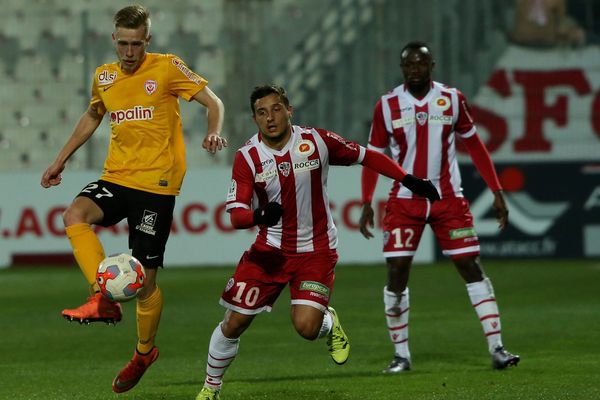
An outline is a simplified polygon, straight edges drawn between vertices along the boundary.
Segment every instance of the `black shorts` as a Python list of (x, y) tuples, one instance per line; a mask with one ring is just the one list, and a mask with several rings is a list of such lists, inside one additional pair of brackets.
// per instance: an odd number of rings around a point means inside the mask
[(163, 265), (164, 254), (167, 241), (170, 233), (176, 196), (170, 195), (161, 195), (130, 188), (102, 180), (98, 180), (87, 185), (77, 196), (88, 197), (101, 208), (104, 214), (103, 219), (96, 224), (106, 227), (115, 225), (126, 217), (129, 229), (129, 247), (132, 251), (132, 255), (136, 258), (147, 268), (157, 268)]

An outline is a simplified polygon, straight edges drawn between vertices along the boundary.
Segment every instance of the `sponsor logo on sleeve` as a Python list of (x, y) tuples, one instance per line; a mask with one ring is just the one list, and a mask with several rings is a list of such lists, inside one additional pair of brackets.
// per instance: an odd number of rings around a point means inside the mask
[(468, 107), (465, 101), (463, 100), (461, 103), (463, 110), (469, 121), (472, 125), (474, 122), (474, 121), (470, 114)]
[(232, 179), (227, 195), (226, 201), (232, 201), (236, 200), (237, 190), (237, 183), (235, 179)]
[(187, 67), (182, 61), (176, 58), (172, 58), (172, 62), (190, 81), (194, 82), (199, 85), (201, 84), (201, 78)]
[(358, 149), (357, 145), (353, 142), (344, 138), (341, 136), (333, 132), (327, 131), (327, 137), (331, 138), (336, 140), (342, 144), (347, 148), (351, 150), (356, 150)]

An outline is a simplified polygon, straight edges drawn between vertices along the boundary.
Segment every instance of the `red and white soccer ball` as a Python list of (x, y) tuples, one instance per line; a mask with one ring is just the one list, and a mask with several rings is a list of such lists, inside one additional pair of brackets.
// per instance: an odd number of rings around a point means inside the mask
[(112, 255), (106, 258), (100, 263), (96, 276), (96, 281), (103, 295), (108, 299), (120, 302), (128, 301), (136, 297), (143, 287), (146, 279), (146, 274), (143, 265), (135, 258), (129, 254), (121, 253), (123, 254)]

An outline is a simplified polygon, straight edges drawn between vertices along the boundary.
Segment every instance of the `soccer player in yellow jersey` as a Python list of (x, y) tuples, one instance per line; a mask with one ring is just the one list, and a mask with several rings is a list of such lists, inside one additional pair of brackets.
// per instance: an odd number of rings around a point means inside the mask
[(173, 217), (175, 198), (179, 193), (186, 168), (184, 143), (178, 98), (197, 101), (207, 109), (207, 133), (202, 145), (210, 154), (220, 150), (228, 143), (220, 137), (224, 111), (223, 102), (207, 87), (207, 81), (189, 69), (183, 61), (174, 55), (146, 53), (151, 38), (149, 13), (144, 7), (136, 5), (123, 8), (115, 14), (113, 40), (119, 62), (100, 66), (95, 71), (90, 105), (76, 125), (72, 134), (54, 161), (43, 174), (40, 184), (46, 188), (60, 184), (62, 171), (71, 155), (91, 137), (100, 124), (105, 114), (110, 118), (111, 140), (102, 175), (99, 180), (85, 186), (64, 213), (63, 219), (74, 255), (93, 292), (87, 302), (78, 308), (65, 310), (61, 313), (66, 319), (83, 323), (100, 321), (117, 323), (122, 317), (120, 304), (110, 301), (102, 296), (95, 281), (95, 274), (98, 266), (105, 256), (103, 248), (91, 225), (111, 226), (126, 218), (129, 226), (129, 245), (133, 256), (140, 260), (146, 269), (147, 277), (144, 287), (137, 299), (137, 327), (138, 341), (133, 357), (113, 381), (112, 390), (120, 394), (134, 387), (147, 369), (158, 357), (158, 349), (154, 344), (163, 303), (160, 289), (155, 282), (158, 268), (163, 266), (163, 256)]

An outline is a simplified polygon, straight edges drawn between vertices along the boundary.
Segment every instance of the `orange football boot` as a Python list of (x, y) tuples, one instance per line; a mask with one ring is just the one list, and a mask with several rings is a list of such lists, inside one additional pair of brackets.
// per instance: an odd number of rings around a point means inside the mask
[(112, 385), (112, 390), (116, 393), (120, 393), (125, 392), (133, 388), (139, 381), (145, 372), (150, 366), (159, 356), (159, 352), (157, 347), (153, 347), (151, 351), (144, 355), (141, 354), (136, 350), (133, 357), (114, 379)]
[(92, 322), (102, 322), (115, 324), (123, 319), (122, 318), (121, 304), (107, 299), (99, 292), (89, 297), (86, 303), (75, 309), (66, 309), (62, 311), (62, 316), (69, 321), (77, 321), (81, 324), (89, 324)]

